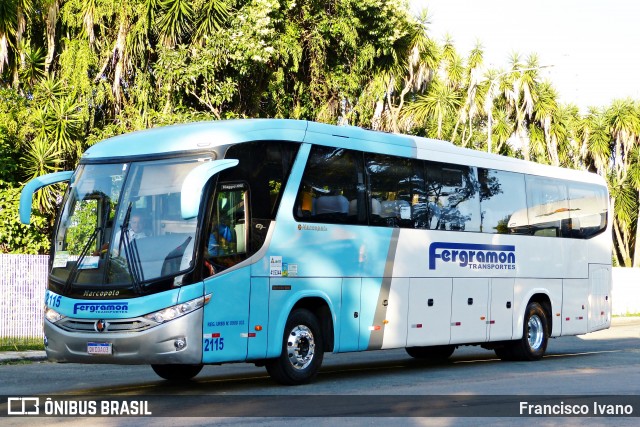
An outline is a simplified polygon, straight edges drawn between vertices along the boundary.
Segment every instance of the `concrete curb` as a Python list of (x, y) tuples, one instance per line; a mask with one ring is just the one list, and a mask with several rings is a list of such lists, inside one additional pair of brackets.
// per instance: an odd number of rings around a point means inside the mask
[(44, 361), (47, 359), (45, 351), (38, 351), (35, 350), (31, 351), (12, 351), (0, 352), (0, 364), (4, 363), (24, 361)]

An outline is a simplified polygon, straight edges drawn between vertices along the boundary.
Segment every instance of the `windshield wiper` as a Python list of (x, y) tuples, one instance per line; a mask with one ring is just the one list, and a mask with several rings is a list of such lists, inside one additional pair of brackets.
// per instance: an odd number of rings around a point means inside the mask
[(129, 237), (128, 228), (132, 208), (132, 204), (130, 201), (120, 230), (120, 239), (118, 246), (119, 251), (123, 249), (123, 245), (125, 257), (131, 276), (134, 292), (139, 295), (142, 292), (140, 284), (142, 280), (144, 280), (140, 258), (135, 239), (131, 240)]
[(102, 227), (96, 227), (88, 240), (85, 244), (75, 264), (72, 268), (66, 280), (63, 289), (63, 293), (67, 294), (71, 291), (73, 284), (77, 277), (79, 272), (80, 267), (91, 245), (97, 236), (98, 232), (102, 230)]

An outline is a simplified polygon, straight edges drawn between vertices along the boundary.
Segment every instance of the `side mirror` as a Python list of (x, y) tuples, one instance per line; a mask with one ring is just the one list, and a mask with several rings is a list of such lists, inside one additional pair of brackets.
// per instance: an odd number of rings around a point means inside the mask
[(226, 169), (236, 166), (240, 161), (236, 159), (223, 159), (204, 163), (196, 167), (186, 176), (181, 189), (181, 217), (186, 220), (197, 217), (204, 187), (210, 178), (216, 174)]
[(57, 183), (66, 181), (70, 181), (74, 171), (63, 171), (44, 175), (34, 178), (27, 183), (21, 192), (19, 207), (19, 213), (20, 221), (27, 226), (30, 222), (30, 219), (32, 208), (33, 193), (43, 187)]

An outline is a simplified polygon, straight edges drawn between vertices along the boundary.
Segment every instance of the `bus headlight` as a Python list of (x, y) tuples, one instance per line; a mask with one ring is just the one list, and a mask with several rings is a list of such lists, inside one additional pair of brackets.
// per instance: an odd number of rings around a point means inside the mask
[(50, 308), (45, 306), (45, 314), (44, 312), (45, 317), (49, 322), (54, 323), (66, 317), (62, 315), (54, 310)]
[(208, 303), (211, 297), (211, 294), (201, 297), (173, 306), (145, 315), (144, 318), (159, 324), (170, 321), (194, 311), (197, 309), (202, 307)]

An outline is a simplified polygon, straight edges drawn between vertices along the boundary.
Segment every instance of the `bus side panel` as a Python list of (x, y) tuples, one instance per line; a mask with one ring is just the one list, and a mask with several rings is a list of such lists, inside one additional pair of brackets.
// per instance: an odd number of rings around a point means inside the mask
[(408, 318), (408, 330), (407, 347), (417, 346), (440, 345), (448, 344), (450, 340), (451, 303), (452, 289), (452, 279), (446, 278), (410, 278)]
[(482, 342), (487, 341), (487, 332), (489, 279), (481, 278), (475, 279), (453, 279), (452, 305), (451, 328), (451, 344), (463, 343)]
[(247, 356), (247, 348), (249, 315), (250, 269), (241, 268), (205, 281), (205, 294), (212, 294), (211, 299), (205, 307), (203, 326), (203, 363), (210, 363), (236, 361), (244, 361)]
[(589, 332), (607, 328), (610, 326), (611, 318), (611, 266), (607, 265), (590, 264), (589, 269), (589, 301), (588, 328)]
[(382, 347), (385, 326), (383, 322), (386, 315), (386, 307), (383, 302), (388, 299), (388, 297), (391, 279), (389, 278), (362, 278), (361, 304), (359, 350), (378, 349)]
[(407, 322), (409, 285), (410, 281), (409, 278), (392, 278), (389, 295), (387, 301), (383, 301), (383, 306), (387, 308), (384, 320), (383, 318), (384, 334), (382, 346), (383, 349), (406, 347), (407, 339)]
[[(248, 344), (247, 359), (262, 359), (266, 357), (268, 338), (268, 334), (269, 314), (268, 305), (270, 289), (269, 284), (269, 279), (265, 277), (252, 277), (251, 282), (250, 308), (248, 329), (249, 337)], [(256, 326), (261, 326), (261, 331), (256, 330)], [(253, 332), (256, 336), (252, 336)]]
[(562, 335), (576, 335), (586, 333), (588, 328), (588, 302), (589, 280), (585, 279), (563, 279), (563, 299), (562, 322)]
[(336, 278), (270, 277), (269, 316), (267, 358), (277, 357), (281, 355), (284, 331), (288, 317), (296, 304), (306, 298), (320, 298), (327, 304), (331, 313), (335, 331), (335, 326), (341, 324), (340, 309), (342, 278)]
[(359, 351), (359, 346), (360, 326), (361, 298), (362, 278), (344, 278), (342, 281), (342, 297), (340, 315), (341, 320), (337, 326), (339, 333), (339, 340), (336, 341), (334, 352), (338, 352)]
[(487, 321), (489, 328), (489, 341), (511, 340), (513, 333), (513, 301), (515, 280), (507, 278), (501, 279), (495, 278), (491, 280), (490, 292), (491, 290), (489, 317)]

